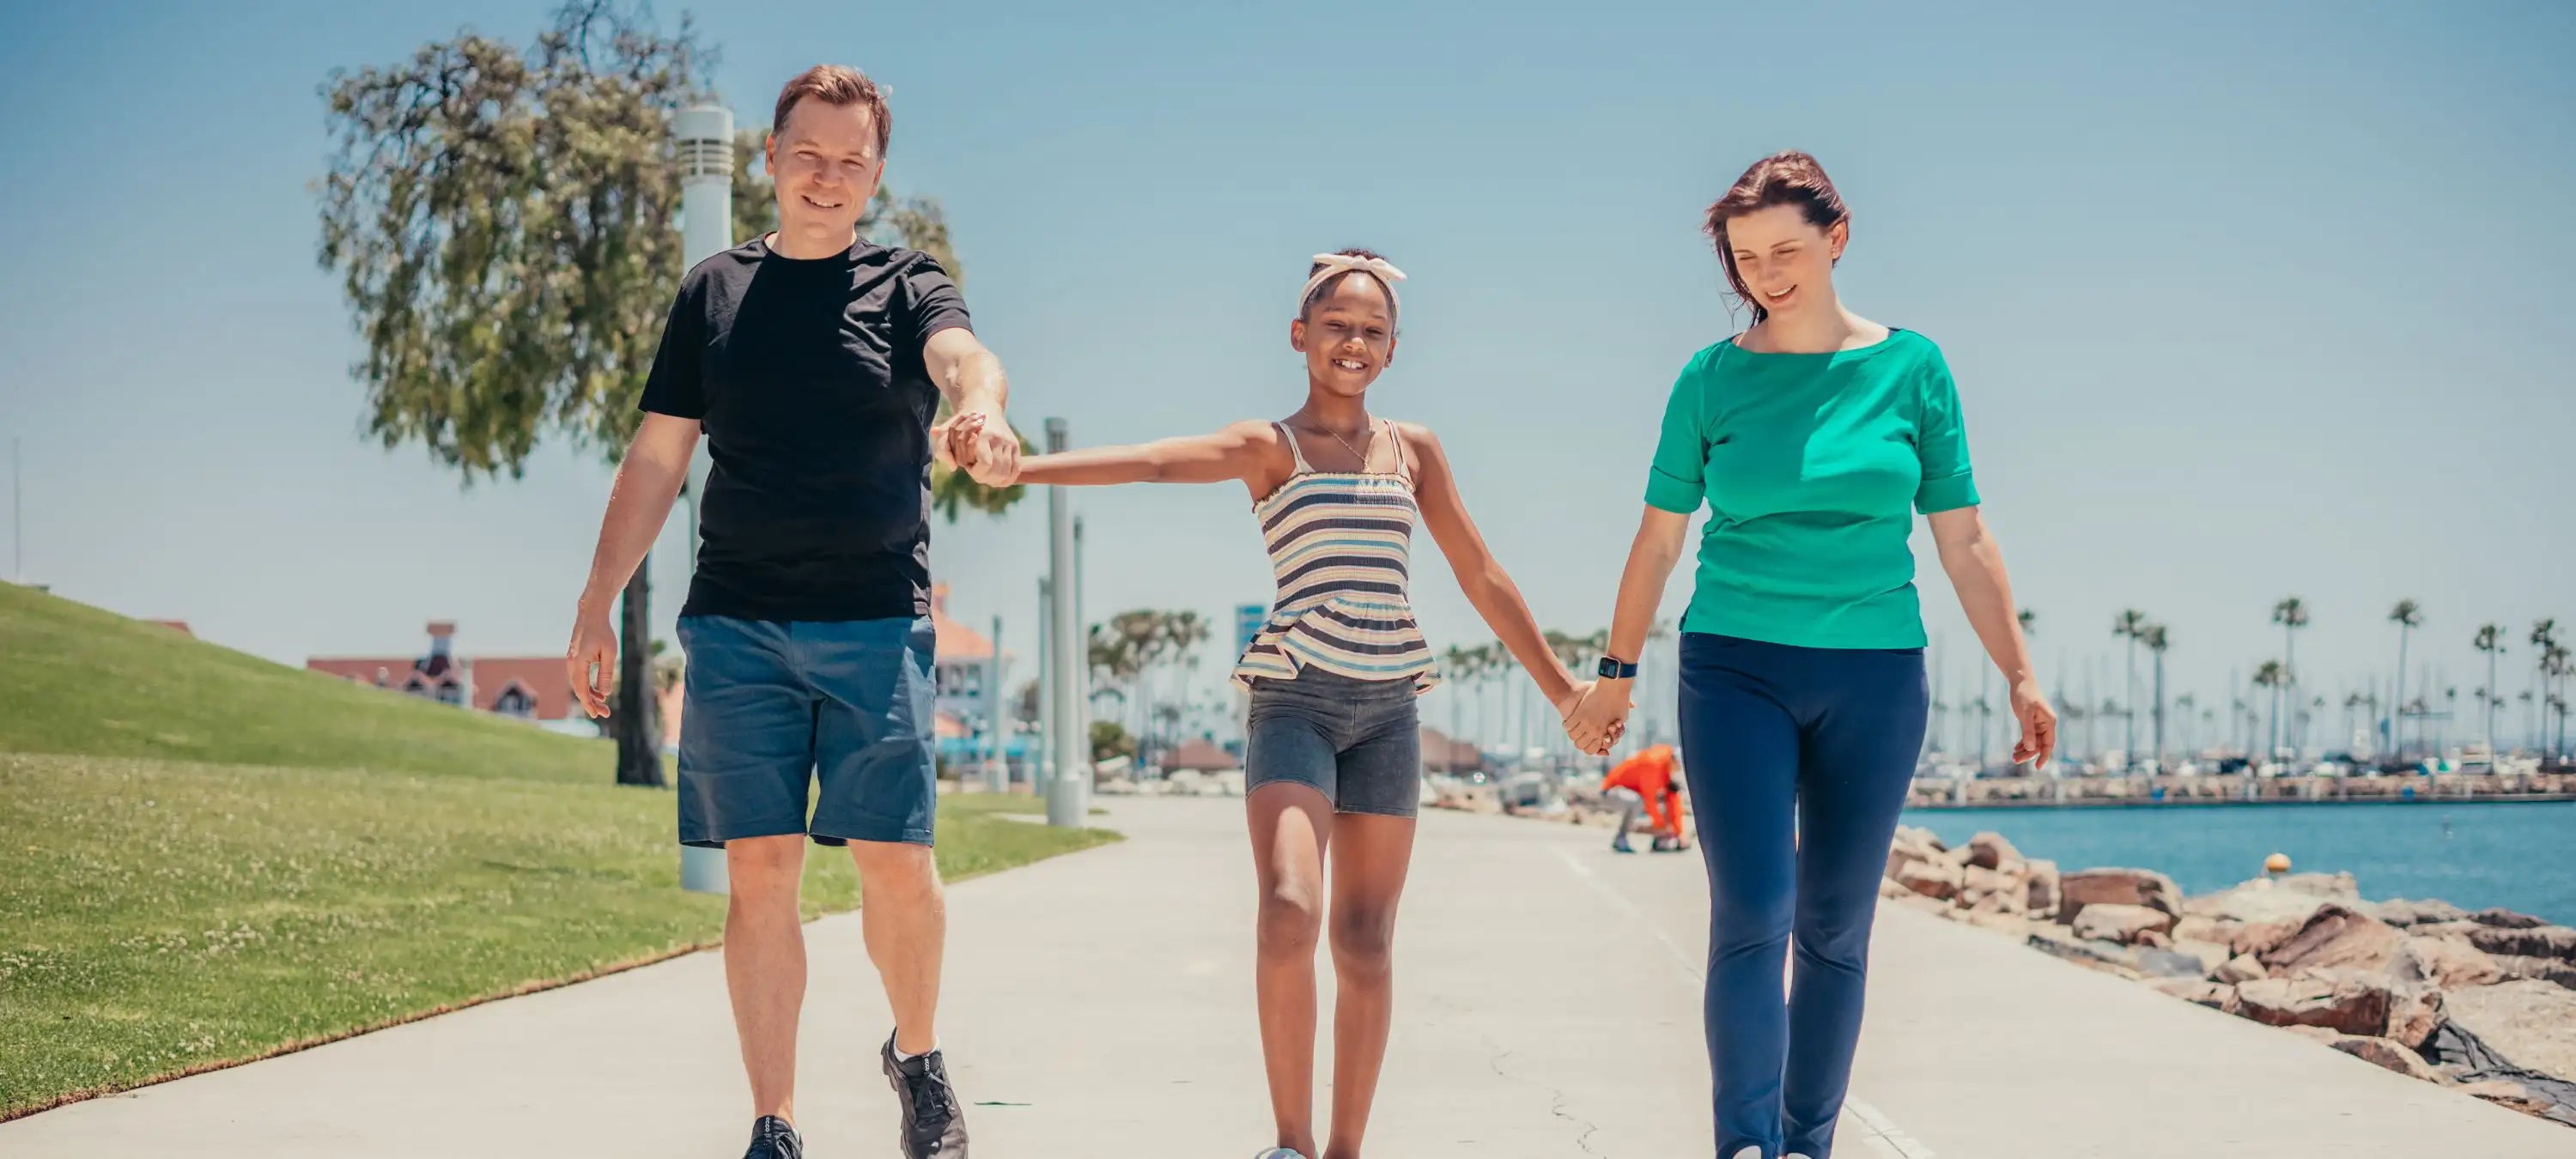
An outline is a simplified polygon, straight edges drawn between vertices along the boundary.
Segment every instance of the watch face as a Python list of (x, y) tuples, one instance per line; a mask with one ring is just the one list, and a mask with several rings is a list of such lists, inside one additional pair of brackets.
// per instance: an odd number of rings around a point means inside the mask
[(1605, 657), (1600, 660), (1597, 669), (1597, 676), (1614, 679), (1623, 677), (1626, 673), (1627, 666), (1613, 658)]

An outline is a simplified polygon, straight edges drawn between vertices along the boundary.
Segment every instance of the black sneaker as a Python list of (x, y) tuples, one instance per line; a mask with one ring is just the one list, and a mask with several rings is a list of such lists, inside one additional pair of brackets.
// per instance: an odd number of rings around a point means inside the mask
[(941, 1054), (937, 1049), (909, 1060), (898, 1061), (891, 1036), (880, 1053), (884, 1071), (900, 1100), (902, 1116), (899, 1141), (905, 1159), (966, 1159), (967, 1141), (961, 1106), (948, 1079)]
[(787, 1121), (775, 1116), (761, 1116), (755, 1123), (751, 1144), (743, 1159), (803, 1159), (801, 1138)]

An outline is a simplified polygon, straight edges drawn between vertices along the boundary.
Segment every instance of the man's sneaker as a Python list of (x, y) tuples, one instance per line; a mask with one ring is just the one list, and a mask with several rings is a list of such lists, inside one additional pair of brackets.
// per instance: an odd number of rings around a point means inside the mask
[(745, 1159), (803, 1159), (801, 1138), (785, 1119), (774, 1116), (761, 1116), (755, 1123), (751, 1144), (745, 1155)]
[(905, 1159), (966, 1159), (968, 1148), (961, 1107), (945, 1071), (943, 1056), (937, 1049), (908, 1060), (898, 1060), (891, 1036), (880, 1053), (884, 1071), (902, 1104), (899, 1143)]
[(1258, 1154), (1254, 1159), (1307, 1159), (1300, 1153), (1290, 1148), (1271, 1148)]

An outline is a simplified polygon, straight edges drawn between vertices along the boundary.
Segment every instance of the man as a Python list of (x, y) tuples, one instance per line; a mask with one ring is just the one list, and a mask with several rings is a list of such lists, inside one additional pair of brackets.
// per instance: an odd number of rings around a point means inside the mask
[(1614, 852), (1633, 853), (1627, 836), (1641, 812), (1650, 819), (1654, 850), (1661, 852), (1683, 848), (1680, 825), (1679, 790), (1674, 774), (1675, 756), (1671, 745), (1654, 745), (1627, 758), (1611, 770), (1600, 785), (1600, 791), (1621, 810), (1612, 845)]
[[(618, 646), (608, 609), (662, 527), (703, 430), (713, 463), (700, 506), (701, 552), (678, 628), (688, 658), (678, 780), (679, 839), (725, 850), (731, 882), (724, 948), (727, 982), (756, 1117), (748, 1159), (802, 1159), (793, 1110), (794, 1058), (806, 969), (798, 900), (805, 841), (849, 847), (861, 878), (864, 937), (895, 1018), (881, 1061), (902, 1105), (902, 1152), (911, 1159), (965, 1157), (966, 1133), (934, 1031), (945, 909), (931, 848), (936, 793), (927, 558), (928, 474), (937, 448), (984, 482), (1010, 478), (1020, 445), (1002, 417), (1008, 393), (1001, 365), (974, 337), (956, 285), (927, 255), (868, 243), (855, 229), (881, 178), (891, 125), (878, 87), (855, 69), (818, 65), (781, 90), (765, 155), (775, 183), (779, 230), (704, 260), (685, 276), (642, 395), (643, 422), (618, 471), (567, 658), (574, 687), (593, 717), (606, 714)], [(963, 422), (932, 428), (943, 396)]]

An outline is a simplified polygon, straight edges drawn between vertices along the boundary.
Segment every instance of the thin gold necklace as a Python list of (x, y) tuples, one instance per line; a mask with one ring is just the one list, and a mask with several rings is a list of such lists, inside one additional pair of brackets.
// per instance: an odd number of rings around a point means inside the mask
[[(1353, 455), (1359, 464), (1356, 473), (1365, 473), (1369, 462), (1367, 454), (1353, 447), (1346, 439), (1330, 428), (1317, 424), (1316, 428), (1331, 437)], [(1375, 427), (1373, 420), (1363, 428), (1364, 441), (1372, 441)]]

